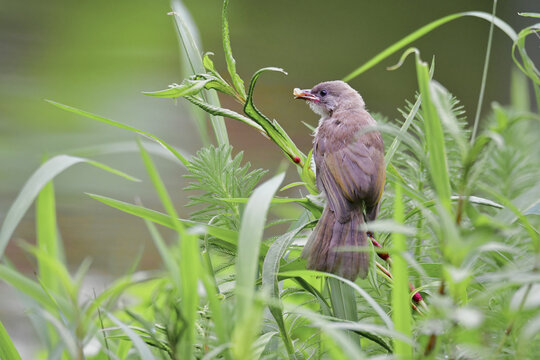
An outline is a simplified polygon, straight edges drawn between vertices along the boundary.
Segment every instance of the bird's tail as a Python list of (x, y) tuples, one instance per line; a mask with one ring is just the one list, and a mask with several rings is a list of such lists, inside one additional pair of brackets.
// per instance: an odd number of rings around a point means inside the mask
[(367, 276), (369, 265), (369, 254), (365, 251), (339, 249), (346, 247), (367, 246), (367, 235), (365, 231), (361, 229), (364, 220), (362, 209), (351, 212), (351, 216), (349, 222), (341, 223), (336, 220), (334, 213), (326, 206), (320, 219), (309, 239), (302, 253), (302, 257), (307, 258), (307, 268), (309, 269), (333, 273), (353, 281), (359, 276), (363, 278)]

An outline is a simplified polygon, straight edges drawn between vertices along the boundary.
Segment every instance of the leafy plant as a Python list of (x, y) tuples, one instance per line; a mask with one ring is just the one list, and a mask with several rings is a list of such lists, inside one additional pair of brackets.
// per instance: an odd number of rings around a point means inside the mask
[[(306, 270), (300, 254), (307, 235), (319, 217), (322, 200), (317, 193), (309, 154), (304, 156), (276, 120), (272, 121), (252, 103), (255, 85), (262, 72), (283, 70), (265, 67), (254, 73), (247, 89), (237, 71), (231, 47), (226, 0), (222, 10), (222, 36), (229, 81), (218, 72), (208, 53), (202, 56), (187, 11), (179, 1), (173, 1), (173, 13), (182, 46), (190, 64), (185, 81), (149, 95), (165, 98), (182, 97), (209, 115), (218, 146), (205, 146), (192, 158), (152, 134), (91, 113), (51, 101), (56, 107), (133, 133), (155, 142), (186, 170), (192, 206), (197, 207), (188, 220), (180, 218), (149, 151), (149, 144), (138, 139), (137, 149), (165, 213), (101, 195), (88, 195), (104, 204), (143, 219), (164, 265), (160, 271), (130, 273), (93, 298), (83, 298), (80, 288), (90, 262), (84, 262), (72, 276), (67, 269), (55, 217), (53, 178), (72, 165), (85, 162), (132, 181), (137, 179), (88, 158), (62, 155), (49, 159), (31, 176), (5, 217), (0, 233), (0, 254), (6, 263), (0, 265), (0, 278), (28, 297), (35, 325), (42, 337), (47, 358), (100, 359), (154, 358), (245, 359), (270, 358), (309, 359), (354, 359), (390, 355), (396, 358), (534, 358), (539, 351), (540, 309), (538, 300), (540, 255), (540, 211), (539, 154), (540, 115), (529, 110), (526, 75), (538, 94), (538, 73), (525, 49), (524, 38), (538, 30), (536, 24), (517, 33), (494, 13), (469, 12), (450, 15), (428, 24), (387, 48), (345, 78), (349, 81), (444, 23), (469, 15), (489, 21), (512, 39), (514, 57), (518, 52), (520, 73), (514, 71), (511, 108), (494, 104), (482, 128), (478, 111), (472, 127), (481, 131), (468, 131), (465, 113), (458, 100), (437, 81), (434, 66), (423, 61), (417, 48), (406, 50), (398, 64), (414, 53), (418, 90), (414, 103), (407, 101), (400, 120), (391, 122), (378, 115), (386, 145), (387, 181), (379, 220), (369, 224), (367, 230), (374, 233), (370, 277), (353, 282), (335, 275)], [(241, 121), (272, 140), (298, 169), (300, 180), (281, 187), (285, 174), (278, 174), (259, 185), (266, 171), (242, 163), (242, 152), (233, 157), (222, 116)], [(29, 278), (10, 265), (3, 252), (20, 220), (36, 198), (37, 246), (21, 245), (37, 260), (37, 279)], [(301, 214), (285, 232), (272, 237), (265, 233), (269, 208), (294, 203), (301, 206)], [(5, 329), (0, 325), (0, 357), (19, 358)], [(221, 107), (216, 92), (232, 97), (243, 106), (243, 114)], [(288, 198), (275, 195), (294, 186), (304, 186), (310, 194), (304, 198)], [(173, 235), (165, 239), (156, 224), (173, 230)], [(199, 113), (199, 128), (203, 138), (210, 139)]]
[(193, 180), (184, 190), (196, 190), (203, 194), (191, 196), (187, 206), (199, 205), (203, 208), (192, 213), (191, 218), (196, 221), (207, 223), (237, 231), (239, 230), (241, 209), (240, 204), (228, 201), (235, 198), (247, 198), (255, 186), (266, 172), (260, 168), (249, 172), (250, 164), (241, 165), (243, 155), (241, 151), (233, 158), (231, 157), (232, 147), (223, 145), (218, 148), (212, 146), (199, 150), (196, 157), (191, 160), (187, 167), (188, 173), (185, 177)]

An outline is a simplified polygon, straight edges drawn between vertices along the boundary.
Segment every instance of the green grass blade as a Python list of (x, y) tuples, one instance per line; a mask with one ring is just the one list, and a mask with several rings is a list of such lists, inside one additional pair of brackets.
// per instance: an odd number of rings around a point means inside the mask
[[(304, 225), (279, 237), (270, 247), (264, 259), (262, 274), (262, 285), (266, 292), (272, 297), (279, 300), (279, 292), (277, 275), (279, 272), (283, 257), (297, 235), (307, 226)], [(285, 325), (282, 306), (276, 306), (270, 303), (269, 308), (277, 323), (282, 337), (288, 353), (291, 358), (294, 358), (294, 348), (291, 340)]]
[[(408, 338), (412, 338), (412, 318), (409, 291), (409, 284), (407, 263), (405, 259), (401, 254), (407, 251), (405, 235), (397, 232), (393, 232), (392, 237), (393, 249), (395, 252), (392, 258), (393, 262), (392, 266), (393, 274), (392, 303), (392, 317), (394, 324), (395, 330), (401, 333)], [(396, 223), (403, 224), (404, 214), (401, 185), (397, 182), (395, 185), (394, 208), (394, 219)], [(395, 339), (394, 344), (394, 353), (397, 359), (412, 359), (412, 348), (410, 344), (399, 339)]]
[(417, 52), (416, 59), (416, 65), (419, 88), (421, 95), (424, 118), (425, 135), (427, 145), (430, 176), (437, 194), (441, 202), (449, 212), (451, 210), (451, 201), (450, 203), (451, 191), (445, 147), (444, 133), (440, 119), (432, 99), (430, 88), (430, 77), (427, 63), (421, 61)]
[(147, 132), (138, 129), (128, 125), (123, 124), (119, 122), (94, 114), (66, 105), (50, 100), (44, 100), (49, 103), (59, 108), (94, 120), (126, 130), (142, 135), (154, 141), (155, 141), (168, 150), (186, 166), (189, 162), (178, 151), (168, 144), (159, 138)]
[(215, 331), (221, 345), (227, 347), (222, 350), (226, 359), (231, 359), (230, 349), (228, 348), (230, 345), (229, 324), (228, 319), (225, 315), (225, 311), (229, 309), (223, 306), (219, 299), (215, 281), (214, 280), (214, 274), (210, 268), (204, 267), (205, 272), (202, 276), (201, 279), (207, 293), (208, 305), (212, 315), (212, 320), (214, 324)]
[(0, 231), (0, 258), (2, 258), (6, 247), (13, 233), (26, 212), (43, 187), (60, 173), (73, 165), (80, 163), (87, 163), (104, 170), (132, 181), (138, 181), (138, 180), (120, 171), (116, 170), (98, 162), (83, 158), (65, 155), (59, 155), (52, 158), (43, 164), (32, 175), (25, 184), (6, 215)]
[(458, 121), (453, 111), (452, 112), (451, 96), (446, 88), (436, 81), (429, 81), (429, 87), (431, 94), (431, 99), (439, 117), (446, 133), (448, 133), (458, 145), (463, 162), (465, 160), (469, 151), (469, 145), (464, 132), (462, 128), (460, 128)]
[(173, 15), (183, 54), (188, 63), (189, 75), (200, 74), (205, 73), (204, 69), (199, 41), (198, 31), (195, 23), (190, 13), (181, 0), (173, 0), (171, 3), (171, 7), (173, 11), (170, 15)]
[[(58, 263), (64, 263), (63, 256), (63, 251), (58, 234), (57, 226), (55, 200), (53, 182), (51, 181), (43, 187), (36, 200), (36, 228), (37, 246), (42, 252)], [(56, 292), (61, 288), (57, 278), (51, 268), (44, 262), (38, 258), (38, 270), (39, 276), (44, 287), (51, 291)]]
[[(540, 22), (524, 29), (519, 32), (517, 39), (515, 39), (512, 49), (512, 57), (514, 62), (521, 71), (530, 78), (533, 84), (533, 89), (535, 94), (538, 112), (540, 113), (540, 72), (535, 65), (534, 61), (530, 57), (527, 52), (525, 44), (527, 37), (533, 34), (537, 36), (540, 31)], [(521, 62), (518, 59), (516, 55), (516, 48), (520, 56)]]
[(349, 286), (357, 292), (377, 314), (387, 327), (389, 329), (393, 329), (394, 326), (391, 319), (373, 297), (371, 296), (363, 289), (355, 283), (349, 280), (336, 275), (330, 273), (326, 273), (310, 270), (294, 270), (292, 271), (284, 271), (279, 273), (279, 276), (290, 277), (318, 276), (322, 276), (339, 280)]
[[(407, 132), (410, 125), (414, 119), (420, 107), (421, 103), (421, 97), (418, 97), (413, 107), (407, 116), (405, 121), (399, 131), (401, 136)], [(393, 141), (388, 150), (385, 157), (385, 161), (387, 168), (390, 164), (394, 155), (402, 141), (400, 136), (396, 136)]]
[(0, 279), (1, 279), (34, 300), (44, 308), (50, 310), (55, 308), (55, 304), (51, 301), (50, 297), (46, 294), (38, 283), (21, 274), (21, 273), (5, 265), (0, 264)]
[[(329, 278), (327, 281), (330, 288), (330, 298), (334, 316), (337, 318), (354, 322), (358, 321), (358, 313), (354, 289), (333, 278)], [(356, 335), (352, 333), (348, 333), (351, 339), (360, 345), (360, 338)]]
[[(237, 310), (242, 313), (250, 306), (253, 300), (259, 253), (266, 219), (266, 215), (273, 197), (286, 174), (282, 173), (267, 181), (255, 189), (246, 206), (243, 214), (242, 219), (238, 242), (237, 277), (236, 293), (237, 297)], [(242, 317), (240, 312), (237, 316)]]
[(207, 112), (214, 115), (218, 115), (240, 121), (246, 124), (255, 128), (260, 131), (264, 131), (262, 127), (257, 123), (251, 119), (235, 112), (229, 109), (214, 106), (203, 101), (196, 97), (191, 96), (187, 96), (186, 99), (195, 105)]
[(29, 253), (36, 257), (40, 268), (44, 268), (47, 269), (47, 275), (53, 278), (52, 288), (48, 284), (44, 282), (40, 274), (38, 280), (45, 291), (50, 293), (62, 288), (67, 292), (73, 301), (76, 301), (75, 285), (69, 274), (65, 265), (55, 257), (54, 257), (47, 253), (42, 249), (26, 243), (22, 243), (21, 247)]
[[(473, 11), (453, 14), (434, 21), (424, 26), (403, 38), (385, 49), (352, 72), (343, 78), (344, 81), (349, 81), (353, 79), (376, 65), (385, 59), (411, 43), (432, 31), (440, 26), (445, 24), (451, 21), (462, 17), (469, 16), (480, 18), (492, 22), (492, 15), (488, 13)], [(517, 38), (517, 34), (509, 25), (499, 18), (495, 17), (494, 21), (495, 25), (509, 36), (513, 41)]]
[(11, 360), (22, 360), (10, 337), (3, 325), (0, 321), (0, 359)]
[(153, 222), (145, 218), (143, 219), (151, 235), (153, 241), (170, 276), (177, 289), (180, 289), (181, 287), (180, 271), (177, 263), (173, 255), (159, 232)]
[(281, 173), (260, 185), (254, 191), (243, 212), (238, 241), (238, 253), (236, 265), (236, 284), (235, 327), (233, 335), (233, 353), (242, 358), (249, 359), (258, 330), (253, 328), (254, 322), (261, 317), (257, 315), (263, 309), (255, 301), (255, 288), (258, 271), (259, 257), (267, 213), (272, 199), (285, 177), (285, 173)]
[(246, 99), (246, 93), (243, 81), (236, 71), (236, 61), (233, 56), (232, 51), (230, 40), (229, 26), (227, 18), (227, 11), (229, 0), (224, 0), (223, 4), (222, 15), (222, 38), (224, 50), (228, 71), (231, 77), (232, 82), (235, 88), (241, 96), (242, 98)]
[(142, 144), (139, 139), (138, 143), (140, 151), (145, 167), (155, 189), (166, 211), (171, 218), (176, 229), (181, 236), (186, 235), (184, 227), (182, 223), (178, 220), (178, 216), (175, 208), (173, 203), (157, 170), (150, 156)]
[(199, 251), (199, 245), (197, 237), (187, 233), (183, 224), (178, 220), (178, 216), (171, 199), (159, 174), (151, 158), (139, 141), (140, 152), (148, 174), (165, 209), (173, 222), (174, 228), (177, 232), (179, 236), (180, 250), (180, 260), (182, 308), (182, 315), (185, 322), (185, 329), (180, 343), (179, 350), (183, 358), (189, 359), (193, 357), (193, 352), (195, 341), (197, 313), (199, 300), (197, 286), (201, 265), (201, 261)]
[(497, 4), (497, 0), (493, 0), (492, 16), (492, 20), (490, 26), (487, 46), (485, 58), (480, 89), (475, 117), (473, 124), (473, 128), (471, 137), (470, 142), (473, 143), (477, 133), (483, 101), (486, 83), (487, 81), (487, 75), (489, 67), (489, 63), (492, 45), (494, 22)]
[(510, 95), (511, 99), (510, 103), (512, 107), (518, 111), (526, 112), (530, 111), (531, 107), (529, 95), (529, 88), (527, 80), (527, 77), (516, 68), (514, 67), (511, 72), (511, 84)]
[[(87, 195), (109, 206), (119, 210), (170, 228), (175, 230), (175, 225), (170, 216), (154, 210), (99, 195), (86, 193)], [(221, 240), (220, 244), (232, 250), (235, 250), (237, 245), (238, 233), (235, 231), (230, 230), (189, 220), (179, 218), (178, 220), (186, 227), (188, 228), (196, 226), (205, 228), (209, 235), (211, 235)]]
[[(328, 353), (330, 359), (341, 359), (345, 360), (356, 359), (364, 359), (364, 355), (358, 345), (347, 336), (344, 336), (342, 329), (337, 328), (334, 321), (330, 321), (319, 314), (312, 311), (307, 307), (299, 307), (297, 306), (289, 311), (299, 314), (310, 322), (314, 326), (327, 336), (321, 336), (321, 340), (318, 345), (321, 349)], [(326, 359), (326, 356), (321, 358)]]
[(150, 349), (143, 339), (133, 330), (128, 326), (117, 318), (111, 313), (107, 313), (107, 316), (127, 335), (135, 348), (140, 358), (144, 360), (153, 360), (155, 359)]
[[(171, 3), (178, 35), (179, 36), (183, 53), (188, 61), (193, 75), (205, 73), (201, 52), (197, 44), (196, 38), (197, 30), (194, 22), (188, 10), (180, 0), (173, 0)], [(210, 115), (210, 119), (218, 144), (220, 145), (229, 143), (227, 131), (224, 120), (220, 115)], [(212, 106), (220, 107), (219, 99), (215, 91), (207, 91), (203, 90), (203, 96)], [(202, 114), (197, 114), (199, 127), (201, 133), (205, 131), (205, 127), (200, 123), (204, 120)]]
[(91, 322), (94, 321), (99, 309), (103, 307), (106, 308), (115, 306), (118, 299), (126, 289), (140, 282), (148, 281), (155, 278), (155, 274), (153, 273), (140, 272), (129, 275), (116, 280), (102, 292), (86, 307), (84, 309), (82, 326), (85, 328), (91, 326)]
[(68, 358), (75, 359), (83, 359), (83, 349), (78, 343), (75, 332), (68, 328), (67, 324), (61, 321), (49, 313), (38, 307), (37, 311), (40, 317), (47, 321), (51, 325), (53, 326), (58, 335), (59, 340), (63, 343), (68, 353)]
[(526, 12), (519, 12), (518, 15), (525, 17), (527, 17), (540, 18), (540, 13)]

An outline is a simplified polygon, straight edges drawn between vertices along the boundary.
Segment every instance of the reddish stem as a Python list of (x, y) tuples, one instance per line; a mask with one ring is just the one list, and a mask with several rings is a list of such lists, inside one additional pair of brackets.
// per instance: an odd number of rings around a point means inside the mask
[[(415, 287), (409, 281), (409, 287), (411, 292), (414, 293), (412, 298), (417, 304), (424, 300), (423, 299), (423, 298), (419, 292), (415, 292)], [(368, 236), (369, 236), (372, 243), (375, 247), (382, 248), (382, 245), (375, 240), (373, 233), (369, 232), (368, 231)], [(385, 253), (377, 252), (377, 255), (382, 259), (387, 262), (391, 261), (390, 257), (388, 253)], [(383, 268), (386, 275), (392, 278), (391, 274)]]

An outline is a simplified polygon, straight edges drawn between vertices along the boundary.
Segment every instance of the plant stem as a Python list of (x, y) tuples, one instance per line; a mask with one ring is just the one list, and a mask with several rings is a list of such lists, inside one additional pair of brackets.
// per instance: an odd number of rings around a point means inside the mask
[(481, 85), (479, 97), (476, 112), (471, 139), (472, 144), (476, 136), (479, 122), (484, 95), (487, 76), (489, 66), (489, 62), (492, 44), (493, 33), (495, 17), (497, 2), (497, 0), (494, 0), (493, 3), (492, 14), (492, 18), (489, 32), (488, 41), (484, 65)]

